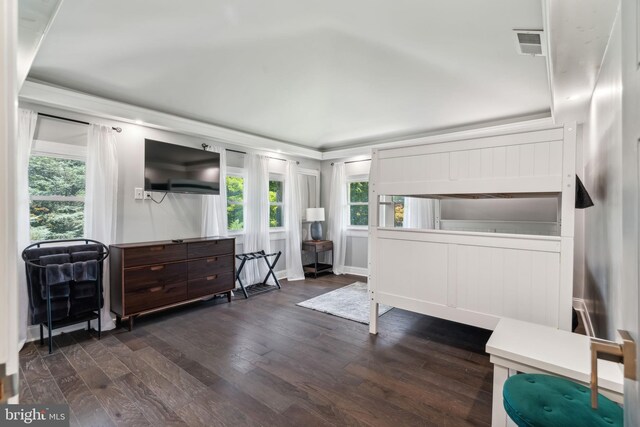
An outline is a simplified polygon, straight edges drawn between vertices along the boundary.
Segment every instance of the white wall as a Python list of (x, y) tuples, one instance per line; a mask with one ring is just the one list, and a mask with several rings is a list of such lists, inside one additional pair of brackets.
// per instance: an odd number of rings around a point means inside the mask
[[(134, 200), (134, 187), (144, 187), (144, 142), (145, 138), (199, 148), (202, 143), (219, 145), (241, 151), (248, 150), (233, 145), (132, 124), (102, 119), (83, 114), (78, 114), (48, 107), (25, 103), (22, 107), (41, 112), (79, 120), (121, 127), (123, 131), (117, 135), (117, 144), (119, 164), (118, 204), (117, 227), (117, 242), (122, 243), (191, 238), (200, 236), (202, 205), (202, 196), (194, 195), (169, 193), (162, 204), (156, 204), (150, 200)], [(284, 233), (274, 233), (272, 239), (272, 250), (282, 250), (283, 254), (277, 266), (276, 271), (285, 270), (284, 245)], [(301, 168), (320, 170), (319, 161), (273, 153), (274, 157), (298, 160)], [(231, 153), (228, 161), (234, 166), (241, 167), (242, 156)], [(236, 252), (242, 253), (242, 236), (237, 236)], [(65, 126), (66, 122), (61, 121), (59, 126)], [(277, 160), (271, 162), (284, 163)]]
[(584, 271), (585, 282), (584, 295), (593, 321), (596, 334), (601, 337), (611, 339), (615, 338), (615, 329), (621, 325), (621, 303), (622, 269), (622, 197), (623, 193), (622, 168), (623, 157), (622, 146), (622, 88), (620, 15), (615, 21), (598, 80), (591, 101), (588, 119), (584, 125), (584, 181), (596, 206), (585, 210)]

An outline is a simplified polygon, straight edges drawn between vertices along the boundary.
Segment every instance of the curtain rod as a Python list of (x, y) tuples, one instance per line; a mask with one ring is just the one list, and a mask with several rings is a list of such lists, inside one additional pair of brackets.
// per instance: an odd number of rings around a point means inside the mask
[[(360, 160), (356, 160), (344, 162), (346, 164), (354, 163), (358, 162), (369, 161), (372, 159), (364, 159)], [(331, 165), (332, 167), (334, 164), (334, 162), (332, 162)]]
[[(84, 121), (73, 119), (63, 117), (49, 114), (41, 113), (36, 113), (40, 116), (52, 118), (76, 123), (81, 124), (88, 125), (92, 124), (91, 123)], [(118, 127), (112, 127), (112, 129), (119, 133), (122, 132), (122, 128)]]
[[(247, 154), (246, 152), (232, 149), (225, 148), (226, 151), (228, 151), (246, 155)], [(266, 156), (267, 158), (277, 160), (284, 161), (288, 161), (285, 159), (268, 156)], [(301, 163), (298, 161), (295, 163), (299, 165)], [(204, 148), (206, 149), (206, 147), (204, 147), (206, 144), (203, 144), (203, 149)]]

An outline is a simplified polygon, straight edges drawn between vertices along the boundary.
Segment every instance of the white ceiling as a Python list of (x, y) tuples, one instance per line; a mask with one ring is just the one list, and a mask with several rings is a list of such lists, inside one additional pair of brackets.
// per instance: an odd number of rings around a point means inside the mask
[(550, 48), (550, 77), (553, 95), (552, 106), (555, 118), (558, 122), (581, 121), (585, 120), (602, 61), (619, 5), (619, 1), (585, 0), (547, 0), (548, 18), (546, 29), (552, 36)]
[(319, 149), (329, 149), (478, 123), (515, 118), (550, 111), (550, 96), (544, 58), (517, 55), (511, 29), (542, 29), (541, 0), (452, 0), (444, 1), (404, 0), (324, 0), (320, 1), (200, 0), (155, 0), (151, 2), (124, 0), (65, 0), (32, 66), (30, 78), (156, 110)]

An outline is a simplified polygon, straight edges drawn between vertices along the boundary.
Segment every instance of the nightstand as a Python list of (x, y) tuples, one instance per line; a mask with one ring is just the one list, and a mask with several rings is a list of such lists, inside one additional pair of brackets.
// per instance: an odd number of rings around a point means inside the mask
[[(302, 250), (305, 251), (314, 253), (314, 263), (303, 266), (305, 274), (314, 274), (315, 279), (319, 273), (328, 272), (332, 272), (333, 268), (333, 242), (328, 240), (310, 240), (302, 242)], [(331, 264), (318, 263), (318, 253), (331, 251)]]

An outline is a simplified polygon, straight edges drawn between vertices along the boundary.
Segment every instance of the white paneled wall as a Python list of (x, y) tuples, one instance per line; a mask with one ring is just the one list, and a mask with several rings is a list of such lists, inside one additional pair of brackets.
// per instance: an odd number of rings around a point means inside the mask
[(457, 270), (456, 283), (449, 283), (455, 290), (456, 300), (454, 306), (462, 309), (518, 319), (553, 326), (557, 325), (558, 313), (558, 298), (560, 254), (551, 252), (538, 252), (515, 249), (476, 246), (456, 245), (453, 251), (456, 258), (455, 263), (467, 267)]
[(379, 269), (376, 290), (377, 300), (383, 303), (402, 298), (411, 305), (427, 307), (430, 312), (438, 305), (442, 311), (457, 310), (457, 316), (465, 312), (482, 314), (483, 319), (479, 322), (472, 320), (479, 316), (471, 315), (469, 323), (492, 328), (499, 317), (508, 317), (553, 326), (558, 324), (558, 304), (560, 280), (560, 237), (552, 237), (527, 239), (497, 236), (487, 236), (480, 233), (461, 233), (384, 231), (384, 236), (378, 240), (378, 259), (385, 259), (385, 265), (394, 267)]
[(451, 143), (427, 145), (394, 150), (381, 151), (379, 159), (380, 168), (379, 181), (381, 194), (456, 194), (537, 191), (560, 192), (561, 188), (563, 152), (563, 129), (553, 129), (515, 136), (511, 135)]

